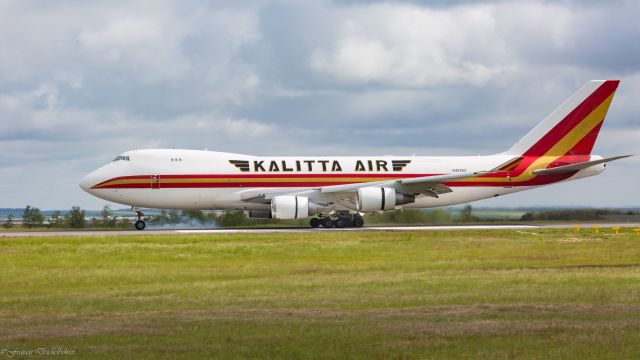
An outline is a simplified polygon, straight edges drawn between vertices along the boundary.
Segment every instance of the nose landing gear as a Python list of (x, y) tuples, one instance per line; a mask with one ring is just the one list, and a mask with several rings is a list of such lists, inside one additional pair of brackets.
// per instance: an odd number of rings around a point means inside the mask
[(134, 209), (135, 212), (137, 216), (137, 220), (134, 225), (137, 230), (144, 230), (146, 226), (146, 224), (143, 217), (145, 217), (144, 216), (143, 212), (137, 209)]

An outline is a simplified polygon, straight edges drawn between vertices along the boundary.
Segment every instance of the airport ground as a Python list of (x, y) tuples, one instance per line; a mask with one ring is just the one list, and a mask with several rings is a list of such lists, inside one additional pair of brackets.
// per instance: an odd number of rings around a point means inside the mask
[(24, 228), (0, 229), (0, 237), (81, 236), (104, 236), (108, 235), (129, 236), (169, 235), (184, 234), (272, 234), (328, 232), (390, 231), (440, 231), (459, 230), (474, 231), (497, 230), (548, 229), (573, 229), (579, 231), (585, 230), (617, 232), (627, 228), (640, 233), (640, 223), (636, 222), (577, 222), (573, 223), (561, 222), (541, 222), (524, 224), (520, 223), (504, 224), (487, 223), (471, 224), (441, 225), (374, 225), (361, 227), (333, 228), (312, 228), (308, 226), (272, 226), (262, 227), (258, 226), (240, 227), (216, 227), (212, 224), (194, 228), (181, 228), (177, 225), (162, 226), (158, 227), (150, 226), (147, 230), (141, 231), (115, 228), (79, 229)]
[(130, 236), (126, 234), (42, 237), (0, 237), (2, 271), (0, 280), (0, 352), (41, 348), (72, 350), (76, 358), (331, 358), (639, 358), (640, 350), (640, 236), (627, 227), (619, 232), (544, 228), (420, 231), (324, 231), (281, 233), (209, 233)]

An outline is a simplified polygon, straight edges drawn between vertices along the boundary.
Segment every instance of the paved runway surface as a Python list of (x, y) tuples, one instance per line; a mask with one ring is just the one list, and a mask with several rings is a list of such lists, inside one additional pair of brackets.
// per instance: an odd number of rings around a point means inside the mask
[[(319, 228), (315, 229), (309, 228), (267, 228), (233, 229), (224, 228), (214, 229), (169, 229), (155, 230), (152, 228), (142, 231), (130, 230), (132, 231), (99, 231), (87, 230), (69, 231), (43, 231), (21, 232), (0, 232), (0, 237), (41, 237), (70, 236), (87, 236), (158, 235), (193, 234), (213, 234), (236, 233), (307, 233), (328, 231), (335, 232), (368, 231), (431, 231), (454, 230), (490, 230), (513, 229), (532, 229), (555, 228), (574, 228), (575, 224), (568, 223), (566, 224), (532, 225), (473, 225), (439, 226), (367, 226), (360, 228), (333, 228), (329, 229)], [(611, 228), (615, 227), (626, 228), (640, 228), (640, 223), (581, 223), (580, 226), (584, 229), (589, 229), (593, 226), (599, 226), (603, 228)]]

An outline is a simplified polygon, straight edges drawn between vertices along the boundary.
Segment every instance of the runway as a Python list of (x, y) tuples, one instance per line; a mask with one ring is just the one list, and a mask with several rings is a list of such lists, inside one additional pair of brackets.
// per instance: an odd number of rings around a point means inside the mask
[(229, 234), (244, 233), (249, 234), (258, 233), (301, 233), (334, 232), (375, 231), (437, 231), (460, 230), (464, 231), (473, 230), (477, 231), (494, 230), (521, 230), (573, 228), (578, 225), (583, 229), (591, 230), (592, 226), (598, 226), (604, 229), (611, 228), (640, 228), (640, 223), (584, 223), (580, 224), (552, 224), (532, 225), (454, 225), (432, 226), (367, 226), (360, 228), (332, 228), (328, 229), (320, 228), (226, 228), (200, 229), (150, 229), (141, 231), (131, 230), (120, 231), (116, 230), (104, 231), (88, 230), (66, 231), (41, 231), (19, 232), (0, 232), (0, 237), (49, 237), (72, 236), (148, 236), (186, 234)]

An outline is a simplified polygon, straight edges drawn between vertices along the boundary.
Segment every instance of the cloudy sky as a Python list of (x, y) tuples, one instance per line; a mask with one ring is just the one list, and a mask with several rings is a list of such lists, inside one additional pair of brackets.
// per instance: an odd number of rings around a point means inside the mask
[[(105, 202), (83, 192), (77, 185), (80, 177), (129, 149), (154, 147), (204, 149), (265, 155), (351, 155), (368, 154), (469, 155), (497, 153), (506, 149), (589, 79), (622, 79), (594, 152), (604, 155), (640, 154), (640, 2), (546, 1), (417, 1), (395, 2), (359, 1), (130, 1), (0, 1), (0, 207), (22, 207), (28, 203), (46, 209), (72, 207), (99, 209)], [(585, 205), (590, 206), (640, 206), (640, 156), (615, 163), (598, 177), (481, 202), (477, 206)]]

